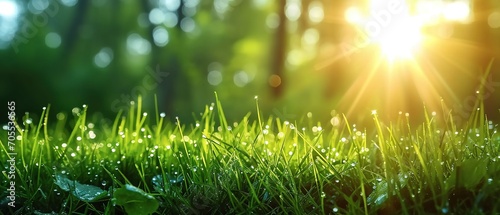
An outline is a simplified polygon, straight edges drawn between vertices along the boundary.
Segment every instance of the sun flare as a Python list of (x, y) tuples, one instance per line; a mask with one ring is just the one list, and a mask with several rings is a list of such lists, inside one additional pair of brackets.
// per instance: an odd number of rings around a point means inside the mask
[(408, 19), (389, 29), (379, 38), (375, 41), (380, 47), (383, 54), (389, 61), (393, 61), (399, 59), (408, 59), (412, 57), (414, 52), (418, 49), (422, 40), (422, 35), (420, 29), (420, 25), (413, 18), (408, 18)]
[(378, 44), (383, 54), (389, 61), (393, 61), (397, 59), (408, 59), (412, 57), (414, 51), (420, 44), (422, 36), (421, 35), (421, 25), (416, 17), (410, 14), (410, 8), (406, 1), (390, 0), (376, 0), (372, 1), (370, 6), (371, 10), (371, 15), (365, 24), (365, 30), (374, 43)]

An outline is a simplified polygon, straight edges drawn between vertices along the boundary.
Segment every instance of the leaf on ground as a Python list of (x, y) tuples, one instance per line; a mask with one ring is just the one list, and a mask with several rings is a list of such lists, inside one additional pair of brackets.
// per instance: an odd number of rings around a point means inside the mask
[[(167, 188), (165, 185), (163, 176), (161, 175), (157, 175), (152, 178), (152, 182), (154, 190), (160, 193), (165, 193), (165, 188)], [(184, 177), (181, 175), (175, 176), (171, 176), (167, 175), (168, 181), (168, 186), (181, 183), (182, 181), (183, 183)]]
[[(389, 193), (387, 180), (381, 180), (376, 186), (375, 190), (368, 196), (367, 200), (368, 204), (373, 205), (381, 206), (388, 198)], [(401, 173), (399, 175), (398, 173), (399, 183), (401, 187), (401, 188), (405, 187), (407, 183), (407, 178), (403, 176), (405, 175)], [(392, 179), (392, 183), (396, 185)], [(393, 195), (395, 194), (393, 189)]]
[(80, 200), (87, 202), (92, 202), (101, 199), (106, 196), (107, 196), (107, 191), (103, 190), (100, 188), (92, 185), (82, 184), (76, 181), (71, 180), (66, 177), (66, 176), (59, 174), (55, 176), (55, 181), (54, 183), (60, 187), (63, 190), (71, 192), (73, 196), (77, 197)]
[(123, 206), (125, 210), (128, 214), (141, 215), (146, 215), (154, 213), (158, 209), (159, 205), (158, 201), (152, 196), (146, 193), (142, 190), (132, 185), (126, 184), (125, 187), (119, 188), (115, 190), (113, 196), (114, 196), (113, 201), (118, 205)]
[(472, 189), (477, 186), (480, 182), (487, 174), (487, 159), (480, 159), (472, 158), (467, 160), (466, 160), (456, 167), (446, 181), (445, 180), (446, 186), (446, 190), (448, 191), (452, 188), (457, 186), (459, 187), (463, 187), (468, 189)]

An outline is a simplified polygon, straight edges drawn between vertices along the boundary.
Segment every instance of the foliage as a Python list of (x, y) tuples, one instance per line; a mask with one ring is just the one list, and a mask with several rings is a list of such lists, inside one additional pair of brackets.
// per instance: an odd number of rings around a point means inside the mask
[(126, 184), (124, 188), (119, 188), (113, 192), (114, 196), (113, 200), (116, 204), (124, 207), (125, 211), (129, 214), (146, 215), (151, 214), (156, 211), (159, 205), (158, 201), (152, 196), (147, 194), (142, 190), (132, 185)]
[[(454, 213), (489, 214), (499, 212), (500, 172), (500, 146), (497, 128), (482, 117), (482, 111), (475, 112), (467, 124), (460, 128), (455, 125), (449, 113), (427, 115), (426, 121), (418, 127), (411, 127), (409, 116), (401, 116), (398, 120), (388, 124), (381, 122), (375, 112), (372, 116), (374, 120), (373, 127), (359, 128), (337, 115), (340, 125), (323, 125), (316, 123), (312, 115), (305, 116), (295, 122), (285, 121), (275, 117), (263, 118), (257, 106), (256, 120), (250, 120), (251, 112), (236, 123), (225, 119), (220, 100), (207, 106), (194, 124), (184, 124), (178, 119), (173, 122), (167, 121), (164, 113), (149, 114), (143, 111), (141, 98), (131, 105), (128, 112), (120, 111), (112, 123), (94, 124), (87, 115), (87, 106), (76, 110), (70, 115), (60, 115), (55, 122), (47, 121), (50, 107), (43, 110), (39, 123), (30, 123), (27, 116), (18, 121), (19, 137), (16, 164), (17, 169), (16, 208), (7, 207), (2, 201), (2, 213), (36, 214), (120, 214), (151, 214), (228, 214), (240, 213), (279, 214), (421, 214)], [(7, 153), (0, 154), (0, 163), (6, 167)], [(4, 143), (6, 132), (2, 131), (0, 140)], [(1, 183), (0, 188), (6, 190), (5, 183)], [(3, 181), (9, 180), (4, 174)]]
[(90, 185), (82, 184), (76, 181), (69, 180), (65, 175), (56, 175), (55, 177), (55, 181), (54, 183), (59, 186), (59, 188), (65, 191), (71, 191), (72, 194), (77, 198), (82, 201), (87, 202), (92, 202), (97, 200), (107, 195), (107, 192), (98, 187)]

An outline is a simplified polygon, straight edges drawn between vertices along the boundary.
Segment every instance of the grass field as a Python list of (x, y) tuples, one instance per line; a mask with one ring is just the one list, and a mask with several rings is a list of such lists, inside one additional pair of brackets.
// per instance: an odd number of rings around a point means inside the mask
[[(50, 106), (43, 109), (38, 121), (27, 116), (17, 116), (15, 156), (9, 156), (7, 126), (0, 133), (1, 146), (0, 162), (5, 168), (0, 186), (2, 191), (1, 212), (5, 214), (217, 214), (493, 214), (500, 214), (500, 141), (496, 125), (484, 116), (481, 100), (476, 103), (478, 110), (472, 113), (468, 122), (458, 126), (452, 119), (453, 112), (425, 112), (426, 120), (418, 126), (412, 126), (411, 117), (403, 114), (394, 122), (380, 122), (376, 112), (371, 113), (373, 117), (373, 128), (358, 129), (341, 115), (334, 117), (331, 124), (323, 125), (315, 122), (309, 114), (293, 122), (262, 116), (256, 99), (256, 108), (249, 108), (249, 114), (237, 122), (228, 122), (218, 99), (197, 117), (197, 123), (185, 124), (178, 119), (172, 122), (157, 110), (144, 113), (140, 99), (126, 112), (119, 112), (112, 123), (101, 123), (100, 118), (86, 115), (88, 107), (75, 108), (70, 114), (49, 112)], [(10, 207), (10, 161), (15, 158), (15, 207)]]

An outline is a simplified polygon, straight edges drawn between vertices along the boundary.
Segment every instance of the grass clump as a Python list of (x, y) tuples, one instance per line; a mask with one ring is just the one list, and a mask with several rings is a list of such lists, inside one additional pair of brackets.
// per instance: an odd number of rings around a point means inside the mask
[[(401, 115), (394, 123), (383, 124), (373, 112), (374, 128), (359, 129), (340, 116), (335, 116), (335, 125), (316, 123), (309, 117), (293, 122), (272, 117), (264, 118), (257, 107), (254, 119), (247, 115), (237, 122), (228, 123), (218, 98), (214, 104), (207, 106), (193, 125), (185, 125), (177, 118), (173, 121), (168, 121), (163, 113), (148, 114), (141, 109), (141, 99), (135, 104), (131, 104), (128, 112), (119, 112), (113, 122), (101, 123), (87, 116), (87, 107), (73, 109), (72, 114), (58, 113), (56, 122), (49, 121), (49, 108), (44, 108), (37, 123), (27, 115), (17, 120), (16, 195), (16, 208), (8, 207), (7, 192), (2, 193), (1, 212), (20, 214), (133, 214), (237, 214), (241, 213), (280, 214), (488, 214), (499, 212), (500, 192), (500, 144), (497, 127), (487, 120), (481, 110), (474, 112), (468, 122), (460, 126), (455, 124), (450, 113), (426, 114), (426, 120), (419, 127), (412, 127), (408, 116)], [(7, 168), (10, 156), (5, 148), (6, 131), (0, 131), (3, 150), (0, 157), (0, 163)], [(8, 190), (9, 179), (4, 172), (0, 189)]]

